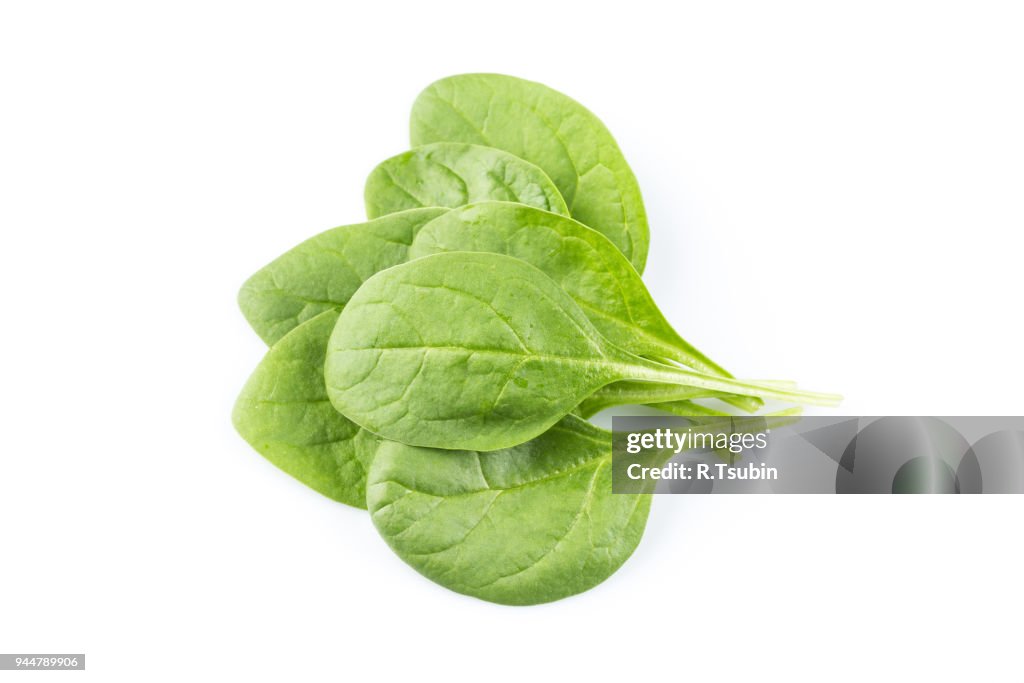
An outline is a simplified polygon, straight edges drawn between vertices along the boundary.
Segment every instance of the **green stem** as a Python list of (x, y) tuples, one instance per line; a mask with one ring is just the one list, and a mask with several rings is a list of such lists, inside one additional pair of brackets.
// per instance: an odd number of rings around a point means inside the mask
[(623, 375), (637, 379), (689, 387), (694, 387), (732, 394), (741, 394), (766, 399), (775, 399), (798, 404), (830, 406), (838, 405), (842, 397), (838, 395), (785, 389), (773, 386), (714, 376), (659, 363), (638, 357), (633, 357), (631, 365), (622, 366)]
[(660, 403), (650, 404), (650, 407), (676, 416), (689, 417), (732, 417), (730, 413), (717, 410), (692, 401), (669, 401)]
[(599, 390), (582, 402), (577, 411), (586, 418), (608, 408), (623, 405), (649, 405), (655, 409), (661, 402), (684, 401), (695, 398), (718, 398), (729, 395), (721, 392), (714, 392), (694, 387), (683, 387), (677, 384), (668, 384), (645, 382), (622, 381), (611, 384)]
[[(665, 360), (675, 361), (701, 373), (733, 379), (733, 375), (712, 360), (687, 341), (677, 335), (671, 344), (656, 337), (644, 334), (645, 339), (658, 350)], [(721, 397), (723, 401), (748, 412), (755, 412), (763, 405), (763, 401), (754, 397), (733, 395)]]

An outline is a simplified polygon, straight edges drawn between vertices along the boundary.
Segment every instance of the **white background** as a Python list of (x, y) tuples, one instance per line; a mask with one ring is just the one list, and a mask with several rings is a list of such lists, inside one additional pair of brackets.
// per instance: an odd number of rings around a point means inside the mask
[(86, 673), (36, 675), (89, 680), (553, 680), (673, 678), (683, 680), (1020, 680), (1022, 497), (660, 497), (644, 540), (624, 569), (594, 591), (547, 606), (509, 609), (453, 594), (423, 579), (387, 550), (364, 513), (325, 500), (273, 469), (232, 432), (229, 414), (236, 393), (264, 350), (235, 307), (235, 291), (248, 275), (284, 250), (323, 229), (361, 219), (363, 178), (377, 162), (407, 147), (407, 112), (418, 91), (436, 78), (465, 71), (497, 71), (542, 81), (584, 102), (614, 131), (644, 190), (653, 234), (647, 284), (682, 334), (743, 376), (787, 378), (847, 396), (839, 414), (1021, 414), (1021, 255), (1024, 224), (1024, 18), (1018, 2), (677, 3), (435, 2), (414, 3), (3, 3), (0, 15), (0, 275), (4, 316), (0, 373), (0, 652), (87, 652)]

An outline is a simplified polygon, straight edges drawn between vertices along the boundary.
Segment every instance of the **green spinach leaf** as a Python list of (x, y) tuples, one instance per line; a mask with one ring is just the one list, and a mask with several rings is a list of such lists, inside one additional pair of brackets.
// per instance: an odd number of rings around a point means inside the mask
[(383, 538), (402, 559), (428, 578), (452, 590), (494, 602), (513, 605), (530, 605), (559, 599), (590, 589), (615, 572), (634, 551), (644, 531), (652, 496), (611, 493), (611, 434), (570, 415), (540, 436), (516, 447), (485, 453), (422, 448), (384, 441), (370, 470), (366, 499), (373, 521)]
[(649, 245), (648, 223), (638, 183), (613, 137), (598, 118), (576, 101), (539, 83), (497, 74), (465, 74), (442, 79), (427, 87), (414, 102), (411, 118), (411, 138), (413, 146), (442, 141), (468, 142), (502, 149), (537, 165), (549, 175), (562, 194), (573, 217), (605, 235), (630, 261), (638, 272), (643, 272)]
[(235, 404), (233, 422), (238, 432), (262, 455), (279, 468), (325, 496), (356, 507), (365, 508), (366, 472), (379, 440), (334, 410), (328, 399), (323, 372), (327, 341), (339, 315), (339, 311), (326, 311), (292, 330), (269, 350), (246, 384)]
[(622, 380), (650, 381), (805, 403), (833, 404), (838, 397), (794, 391), (707, 375), (662, 364), (636, 356), (607, 341), (566, 293), (543, 272), (519, 259), (492, 253), (449, 252), (432, 255), (383, 271), (368, 279), (350, 300), (339, 319), (328, 346), (325, 374), (330, 399), (337, 409), (358, 424), (383, 437), (412, 445), (485, 451), (515, 446), (544, 432), (601, 387)]
[(419, 231), (409, 250), (410, 259), (450, 251), (488, 252), (508, 255), (532, 264), (557, 283), (579, 306), (602, 335), (615, 344), (637, 355), (674, 360), (704, 373), (732, 377), (726, 371), (683, 339), (663, 316), (636, 271), (603, 235), (572, 219), (524, 205), (504, 202), (483, 202), (454, 210), (430, 222)]
[(324, 232), (300, 244), (275, 260), (252, 276), (243, 286), (238, 297), (240, 308), (252, 327), (266, 343), (273, 344), (298, 325), (325, 311), (340, 309), (366, 278), (381, 270), (406, 261), (408, 250), (417, 230), (447, 210), (442, 208), (420, 208), (393, 214), (364, 223), (335, 228)]
[(473, 144), (440, 142), (422, 146), (388, 159), (377, 166), (367, 178), (364, 192), (367, 214), (371, 219), (400, 211), (421, 207), (458, 207), (474, 202), (493, 199), (521, 203), (565, 215), (569, 213), (563, 198), (551, 180), (540, 168), (505, 151)]

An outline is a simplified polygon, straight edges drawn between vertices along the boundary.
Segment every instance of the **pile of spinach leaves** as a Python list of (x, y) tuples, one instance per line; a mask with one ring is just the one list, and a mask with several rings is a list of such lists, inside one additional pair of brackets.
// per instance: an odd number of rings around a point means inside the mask
[(423, 575), (455, 591), (498, 603), (524, 605), (556, 600), (587, 590), (611, 575), (636, 548), (646, 523), (651, 496), (611, 493), (611, 434), (587, 421), (596, 411), (623, 404), (646, 404), (676, 415), (727, 415), (736, 408), (754, 413), (766, 398), (797, 404), (834, 404), (838, 397), (798, 391), (788, 382), (741, 382), (683, 339), (663, 316), (641, 279), (651, 238), (639, 186), (616, 142), (598, 118), (573, 99), (537, 83), (494, 74), (470, 74), (441, 79), (419, 94), (411, 116), (411, 150), (385, 160), (370, 173), (365, 186), (366, 222), (330, 229), (298, 245), (254, 274), (242, 287), (238, 303), (251, 326), (270, 348), (237, 399), (232, 420), (242, 437), (276, 466), (327, 497), (369, 511), (374, 524), (391, 549)]

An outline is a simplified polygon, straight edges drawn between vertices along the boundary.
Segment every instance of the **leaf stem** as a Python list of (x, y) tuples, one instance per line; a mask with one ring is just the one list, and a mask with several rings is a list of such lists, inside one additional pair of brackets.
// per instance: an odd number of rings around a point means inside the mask
[(690, 370), (675, 367), (638, 357), (634, 357), (632, 366), (621, 366), (624, 376), (636, 379), (690, 387), (697, 387), (709, 390), (757, 397), (764, 399), (775, 399), (797, 404), (828, 406), (837, 406), (843, 397), (833, 394), (803, 391), (709, 375)]
[[(649, 335), (644, 335), (648, 342), (658, 349), (664, 359), (676, 362), (702, 373), (731, 379), (735, 377), (677, 334), (673, 334), (674, 339), (671, 344), (659, 338)], [(763, 405), (763, 401), (754, 397), (742, 395), (721, 396), (723, 401), (748, 412), (755, 412)]]

